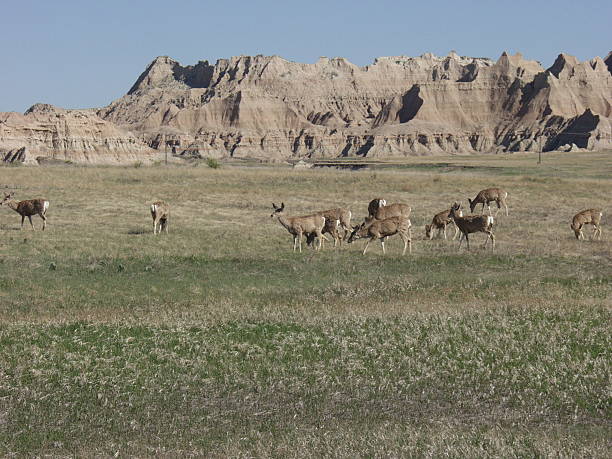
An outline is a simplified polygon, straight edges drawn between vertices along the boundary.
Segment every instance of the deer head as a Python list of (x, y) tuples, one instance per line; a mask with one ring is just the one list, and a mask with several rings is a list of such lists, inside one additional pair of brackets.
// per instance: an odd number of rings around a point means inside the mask
[(432, 224), (429, 224), (425, 225), (425, 239), (429, 239), (430, 241), (433, 237), (433, 234), (432, 229), (433, 225)]
[(470, 212), (473, 213), (475, 208), (477, 204), (476, 199), (475, 200), (471, 200), (469, 197), (468, 200), (470, 208)]
[(451, 207), (448, 217), (453, 219), (456, 217), (461, 217), (462, 215), (461, 206), (459, 203), (455, 202)]
[(5, 193), (4, 199), (1, 202), (0, 200), (0, 205), (2, 205), (7, 202), (14, 196), (14, 192), (9, 192), (11, 193)]
[(279, 207), (272, 203), (272, 206), (274, 210), (272, 214), (269, 216), (272, 218), (275, 216), (277, 216), (284, 211), (285, 205), (284, 207), (284, 203), (281, 203), (281, 206)]

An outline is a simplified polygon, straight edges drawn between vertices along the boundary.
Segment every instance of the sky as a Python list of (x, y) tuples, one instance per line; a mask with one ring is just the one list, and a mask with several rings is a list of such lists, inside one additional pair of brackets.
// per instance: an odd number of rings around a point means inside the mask
[(167, 55), (186, 65), (239, 55), (279, 55), (291, 61), (314, 63), (320, 56), (343, 57), (360, 66), (368, 65), (378, 56), (417, 56), (427, 52), (446, 56), (451, 49), (464, 56), (498, 58), (503, 51), (518, 52), (549, 67), (561, 51), (584, 60), (605, 55), (612, 50), (612, 1), (482, 0), (393, 1), (389, 0), (263, 1), (129, 0), (53, 0), (0, 0), (0, 111), (24, 111), (35, 103), (47, 103), (66, 108), (102, 107), (123, 96), (155, 57)]

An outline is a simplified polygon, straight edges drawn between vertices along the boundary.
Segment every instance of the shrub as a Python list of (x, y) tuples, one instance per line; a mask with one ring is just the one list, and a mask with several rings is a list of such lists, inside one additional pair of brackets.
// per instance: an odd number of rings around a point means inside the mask
[(208, 158), (206, 161), (206, 163), (210, 168), (217, 169), (220, 167), (220, 164), (216, 159), (212, 158)]

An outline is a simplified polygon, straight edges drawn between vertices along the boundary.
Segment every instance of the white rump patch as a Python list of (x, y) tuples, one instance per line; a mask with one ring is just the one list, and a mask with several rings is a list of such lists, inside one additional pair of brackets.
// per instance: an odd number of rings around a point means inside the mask
[(43, 206), (43, 213), (46, 212), (49, 207), (49, 201), (44, 201)]
[(151, 212), (156, 213), (157, 210), (157, 206), (154, 204), (152, 204), (151, 207)]
[(494, 223), (494, 218), (492, 216), (488, 216), (487, 219), (487, 224), (489, 225), (493, 225)]
[(383, 199), (379, 201), (379, 207), (383, 207), (386, 206), (386, 200)]

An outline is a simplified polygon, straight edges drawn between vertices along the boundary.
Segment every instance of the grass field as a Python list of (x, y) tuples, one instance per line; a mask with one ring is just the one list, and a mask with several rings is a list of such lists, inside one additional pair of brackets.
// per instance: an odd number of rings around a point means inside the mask
[[(50, 201), (47, 231), (20, 229), (20, 216), (3, 205), (0, 209), (0, 455), (100, 456), (207, 455), (302, 457), (315, 456), (609, 456), (612, 436), (611, 330), (612, 241), (610, 237), (612, 158), (609, 153), (547, 154), (539, 167), (533, 154), (418, 158), (355, 172), (330, 169), (295, 170), (283, 167), (192, 166), (146, 167), (0, 167), (0, 186), (20, 199), (43, 197)], [(363, 241), (333, 249), (292, 253), (292, 237), (270, 217), (272, 202), (284, 202), (290, 216), (342, 205), (350, 207), (358, 224), (374, 196), (412, 205), (413, 253), (402, 258), (400, 239), (390, 238), (384, 257), (378, 242), (362, 257)], [(495, 252), (479, 249), (485, 235), (475, 235), (470, 253), (449, 240), (424, 241), (424, 226), (434, 214), (490, 185), (507, 189), (510, 216), (497, 218)], [(598, 206), (604, 210), (602, 241), (576, 242), (568, 223), (578, 210)], [(148, 204), (159, 198), (171, 203), (170, 234), (153, 237)]]

